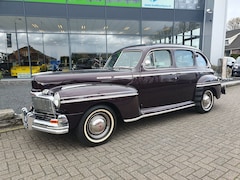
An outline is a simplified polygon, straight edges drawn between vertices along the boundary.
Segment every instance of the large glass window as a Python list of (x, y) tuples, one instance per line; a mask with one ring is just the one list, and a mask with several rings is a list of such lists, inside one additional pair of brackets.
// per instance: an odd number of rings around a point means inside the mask
[(103, 19), (70, 19), (69, 21), (70, 25), (70, 29), (71, 33), (75, 33), (90, 34), (105, 34), (106, 30), (105, 24), (105, 20)]
[(178, 9), (203, 9), (204, 5), (204, 2), (201, 0), (175, 0), (175, 8)]
[(141, 41), (140, 36), (134, 35), (136, 36), (126, 35), (107, 35), (107, 51), (108, 55), (110, 52), (110, 54), (123, 47), (128, 46), (141, 44)]
[(104, 35), (93, 35), (75, 34), (71, 34), (70, 39), (71, 44), (72, 60), (73, 68), (76, 69), (80, 69), (97, 68), (102, 67), (105, 63), (107, 58), (106, 51), (106, 36)]
[[(132, 9), (124, 7), (96, 6), (91, 6), (73, 5), (68, 5), (64, 3), (56, 4), (58, 3), (50, 4), (37, 2), (31, 3), (18, 0), (20, 1), (5, 1), (4, 6), (8, 7), (6, 11), (0, 7), (2, 16), (0, 16), (0, 42), (0, 58), (1, 66), (6, 62), (12, 66), (22, 65), (24, 62), (35, 61), (50, 66), (52, 60), (60, 60), (62, 68), (69, 69), (79, 61), (91, 64), (85, 67), (91, 67), (92, 62), (98, 62), (98, 64), (103, 65), (108, 57), (114, 52), (122, 47), (140, 44), (157, 44), (161, 43), (170, 44), (181, 44), (193, 46), (198, 48), (200, 47), (201, 23), (197, 22), (187, 22), (175, 21), (173, 13), (177, 12), (179, 14), (184, 11), (184, 16), (189, 12), (184, 9), (190, 9), (190, 14), (194, 14), (194, 8), (197, 16), (202, 9), (205, 1), (200, 0), (172, 0), (166, 3), (171, 4), (171, 8), (156, 8), (152, 11), (156, 13), (152, 18), (151, 13), (143, 14), (147, 8), (139, 9), (133, 12), (140, 13), (133, 17)], [(43, 12), (41, 7), (46, 7), (48, 11)], [(181, 9), (183, 10), (173, 11), (173, 1), (175, 9)], [(194, 17), (190, 18), (199, 21), (199, 17)], [(172, 14), (173, 16), (169, 17), (165, 14)], [(152, 12), (149, 8), (147, 12)], [(12, 15), (5, 16), (9, 13)]]
[(32, 17), (27, 17), (27, 20), (28, 32), (49, 33), (68, 33), (67, 20), (63, 18), (54, 18)]
[(142, 24), (143, 43), (143, 44), (147, 43), (145, 44), (167, 43), (173, 43), (172, 36), (172, 34), (173, 22), (159, 21), (143, 21)]
[(194, 22), (176, 22), (174, 23), (173, 36), (174, 36), (173, 39), (174, 44), (181, 44), (186, 45), (193, 46), (197, 48), (201, 47), (200, 46), (200, 23)]
[(107, 34), (122, 34), (135, 35), (139, 35), (140, 31), (139, 21), (131, 20), (107, 20)]

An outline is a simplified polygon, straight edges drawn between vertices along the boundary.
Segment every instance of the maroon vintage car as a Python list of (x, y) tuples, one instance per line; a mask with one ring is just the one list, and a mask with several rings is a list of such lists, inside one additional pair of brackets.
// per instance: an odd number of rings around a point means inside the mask
[(212, 108), (214, 103), (214, 97), (218, 99), (224, 93), (225, 88), (221, 86), (219, 79), (215, 75), (208, 60), (200, 50), (191, 47), (176, 45), (141, 45), (123, 48), (112, 54), (105, 65), (103, 69), (95, 69), (67, 72), (53, 72), (49, 74), (38, 75), (34, 76), (32, 83), (32, 96), (33, 107), (29, 110), (23, 107), (23, 121), (26, 128), (56, 134), (63, 134), (68, 132), (74, 130), (81, 143), (90, 146), (94, 146), (104, 143), (109, 140), (117, 126), (118, 121), (130, 122), (138, 120), (144, 117), (148, 117), (191, 107), (195, 107), (201, 113), (209, 112)]

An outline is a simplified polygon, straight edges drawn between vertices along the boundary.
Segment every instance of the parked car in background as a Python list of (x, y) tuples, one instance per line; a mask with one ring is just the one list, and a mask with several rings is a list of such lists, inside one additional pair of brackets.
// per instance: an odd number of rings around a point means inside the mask
[(236, 61), (233, 57), (225, 57), (223, 58), (227, 59), (227, 67), (232, 68), (234, 64)]
[(78, 59), (73, 66), (73, 70), (88, 69), (95, 69), (103, 67), (106, 62), (106, 60), (100, 60), (96, 58), (80, 58), (82, 59)]
[(195, 107), (198, 112), (205, 113), (210, 112), (214, 104), (214, 98), (218, 99), (225, 91), (217, 77), (216, 77), (209, 61), (203, 53), (198, 49), (192, 47), (177, 45), (141, 45), (123, 48), (112, 54), (102, 69), (77, 70), (70, 72), (52, 72), (49, 74), (35, 76), (32, 82), (32, 99), (33, 107), (29, 110), (23, 107), (23, 123), (26, 128), (56, 134), (63, 134), (71, 131), (75, 131), (77, 137), (81, 143), (90, 146), (94, 146), (102, 144), (108, 141), (116, 129), (119, 122), (131, 122), (144, 118), (192, 107)]
[(236, 61), (233, 66), (232, 69), (232, 76), (240, 76), (240, 55), (236, 60)]

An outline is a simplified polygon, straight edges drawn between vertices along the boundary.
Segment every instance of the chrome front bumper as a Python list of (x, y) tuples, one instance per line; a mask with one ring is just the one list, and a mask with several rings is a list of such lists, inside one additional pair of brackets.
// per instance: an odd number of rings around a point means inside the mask
[(33, 112), (26, 110), (28, 109), (24, 107), (23, 109), (22, 107), (22, 121), (25, 128), (29, 130), (36, 130), (53, 134), (65, 134), (69, 132), (69, 126), (67, 117), (64, 115), (58, 115), (57, 119), (53, 119), (48, 121), (36, 119), (35, 115)]

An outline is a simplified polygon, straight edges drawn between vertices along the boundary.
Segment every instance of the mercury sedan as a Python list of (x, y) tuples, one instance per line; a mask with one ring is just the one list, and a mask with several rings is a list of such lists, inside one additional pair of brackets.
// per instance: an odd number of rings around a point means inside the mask
[(120, 121), (127, 122), (137, 121), (139, 119), (158, 115), (188, 108), (195, 107), (198, 112), (203, 113), (208, 113), (212, 108), (214, 104), (214, 98), (218, 99), (225, 92), (219, 80), (215, 75), (210, 63), (206, 56), (198, 49), (191, 47), (179, 45), (137, 45), (123, 48), (113, 53), (102, 69), (94, 69), (65, 72), (53, 72), (34, 76), (32, 83), (32, 103), (33, 105), (31, 109), (23, 108), (23, 122), (26, 128), (54, 134), (65, 134), (73, 130), (81, 143), (87, 146), (94, 146), (102, 144), (108, 141), (112, 136)]

